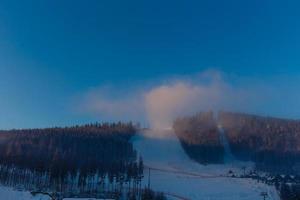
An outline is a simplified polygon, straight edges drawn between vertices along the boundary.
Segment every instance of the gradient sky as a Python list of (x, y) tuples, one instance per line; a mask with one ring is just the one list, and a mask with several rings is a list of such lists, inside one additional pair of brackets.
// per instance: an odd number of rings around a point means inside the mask
[[(259, 0), (247, 1), (216, 1), (212, 0), (202, 1), (117, 1), (113, 0), (105, 1), (97, 0), (81, 1), (73, 0), (23, 1), (0, 1), (0, 128), (40, 127), (83, 123), (95, 119), (91, 117), (74, 114), (70, 105), (77, 96), (93, 87), (109, 84), (125, 87), (134, 84), (141, 84), (145, 81), (157, 79), (173, 75), (185, 75), (194, 74), (212, 68), (216, 69), (224, 73), (251, 79), (271, 79), (275, 77), (300, 77), (300, 1)], [(300, 87), (298, 81), (294, 79), (289, 84), (294, 88)]]

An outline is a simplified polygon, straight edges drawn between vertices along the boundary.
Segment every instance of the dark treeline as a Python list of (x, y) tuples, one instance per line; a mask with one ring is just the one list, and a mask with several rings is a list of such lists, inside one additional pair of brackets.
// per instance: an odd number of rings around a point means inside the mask
[(130, 123), (104, 123), (102, 124), (96, 123), (87, 125), (62, 128), (32, 129), (18, 130), (0, 131), (0, 180), (2, 184), (33, 190), (50, 191), (57, 193), (62, 192), (66, 194), (74, 192), (81, 193), (89, 193), (93, 192), (99, 194), (108, 193), (121, 195), (126, 187), (126, 191), (141, 196), (141, 180), (143, 176), (143, 162), (141, 158), (137, 158), (136, 152), (129, 140), (135, 133), (135, 127)]
[(300, 198), (300, 184), (288, 184), (287, 183), (279, 185), (278, 189), (280, 192), (280, 196), (281, 200), (299, 200)]
[[(300, 121), (296, 120), (291, 120), (237, 113), (224, 112), (220, 112), (218, 121), (222, 124), (229, 142), (232, 152), (237, 159), (244, 160), (251, 160), (255, 162), (257, 169), (274, 173), (297, 174), (300, 172)], [(213, 112), (204, 112), (193, 116), (181, 118), (175, 120), (173, 127), (183, 147), (188, 155), (192, 158), (201, 163), (219, 163), (223, 162), (224, 149), (220, 142), (217, 126), (217, 121), (213, 116)]]
[(203, 112), (191, 117), (187, 117), (181, 118), (176, 119), (173, 125), (174, 130), (180, 141), (186, 153), (193, 159), (203, 164), (216, 163), (223, 163), (224, 149), (219, 139), (219, 135), (216, 122), (213, 117), (213, 112)]
[(142, 198), (140, 199), (145, 200), (167, 200), (166, 196), (163, 193), (159, 192), (158, 193), (153, 191), (150, 189), (146, 188), (146, 190), (145, 188), (142, 194)]
[(278, 173), (299, 173), (300, 150), (300, 121), (283, 119), (236, 113), (225, 112), (221, 112), (219, 116), (225, 130), (231, 146), (233, 154), (238, 158), (244, 160), (251, 160), (255, 162), (258, 169)]
[(128, 141), (135, 132), (134, 127), (130, 124), (120, 124), (94, 124), (82, 126), (77, 126), (65, 128), (32, 129), (20, 130), (0, 131), (0, 164), (5, 165), (15, 165), (21, 168), (27, 168), (39, 171), (49, 170), (50, 167), (54, 168), (58, 167), (62, 170), (65, 168), (70, 171), (82, 168), (99, 168), (104, 172), (111, 171), (112, 165), (121, 162), (136, 160), (136, 153), (131, 145)]

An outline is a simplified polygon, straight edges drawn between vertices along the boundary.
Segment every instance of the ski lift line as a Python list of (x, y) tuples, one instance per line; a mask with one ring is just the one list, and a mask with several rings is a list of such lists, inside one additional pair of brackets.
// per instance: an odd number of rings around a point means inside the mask
[(180, 196), (176, 194), (167, 192), (164, 192), (165, 195), (168, 196), (176, 198), (179, 200), (192, 200), (185, 197)]
[(206, 175), (195, 173), (182, 171), (174, 170), (170, 170), (166, 169), (158, 168), (147, 166), (145, 164), (144, 168), (147, 169), (168, 173), (178, 174), (192, 176), (200, 178), (218, 178), (222, 177), (227, 178), (234, 178), (230, 176), (218, 175)]

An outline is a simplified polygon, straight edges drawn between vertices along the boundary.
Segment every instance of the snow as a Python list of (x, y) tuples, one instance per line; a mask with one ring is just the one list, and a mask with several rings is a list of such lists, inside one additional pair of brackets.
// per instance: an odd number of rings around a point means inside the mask
[[(26, 191), (22, 191), (14, 190), (13, 188), (4, 186), (0, 186), (0, 200), (51, 200), (51, 198), (47, 196), (43, 195), (37, 195), (33, 196), (30, 192)], [(62, 200), (101, 200), (103, 199), (87, 198), (65, 198)], [(105, 199), (108, 200), (114, 200), (112, 199)]]
[[(151, 129), (135, 136), (132, 140), (134, 147), (143, 158), (145, 166), (145, 177), (142, 184), (147, 187), (148, 181), (148, 168), (154, 168), (150, 170), (150, 184), (151, 188), (157, 191), (165, 192), (171, 196), (175, 196), (182, 197), (176, 199), (190, 199), (195, 200), (199, 199), (210, 200), (235, 200), (253, 200), (262, 199), (261, 192), (267, 192), (270, 200), (280, 200), (277, 192), (273, 186), (269, 186), (251, 179), (247, 179), (224, 177), (228, 172), (230, 170), (237, 174), (243, 173), (242, 166), (248, 167), (246, 169), (251, 169), (254, 163), (236, 162), (231, 162), (227, 164), (211, 165), (201, 165), (193, 161), (189, 158), (181, 147), (180, 143), (174, 133), (170, 130), (166, 130), (161, 133), (152, 134)], [(158, 135), (162, 135), (164, 137), (155, 137)]]
[(219, 124), (218, 127), (218, 129), (220, 137), (220, 141), (222, 144), (224, 148), (224, 162), (227, 163), (233, 162), (235, 160), (233, 155), (231, 151), (229, 143), (225, 134), (225, 132), (222, 126), (222, 125)]
[(0, 199), (7, 200), (49, 200), (51, 199), (47, 196), (41, 195), (37, 195), (33, 196), (30, 192), (14, 190), (14, 189), (9, 187), (1, 186), (0, 189)]
[(103, 199), (89, 198), (65, 198), (62, 200), (115, 200), (113, 199)]

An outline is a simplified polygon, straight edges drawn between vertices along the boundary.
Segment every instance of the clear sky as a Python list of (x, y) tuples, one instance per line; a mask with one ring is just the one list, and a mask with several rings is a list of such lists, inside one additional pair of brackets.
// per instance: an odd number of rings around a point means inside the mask
[[(110, 84), (126, 87), (135, 83), (140, 84), (144, 81), (153, 80), (173, 75), (186, 75), (198, 73), (211, 67), (224, 73), (253, 79), (271, 79), (278, 76), (287, 76), (300, 77), (300, 1), (259, 0), (245, 1), (223, 1), (219, 0), (195, 1), (147, 1), (139, 0), (135, 1), (95, 0), (84, 1), (70, 0), (27, 1), (21, 0), (0, 1), (0, 128), (39, 127), (83, 123), (94, 119), (90, 117), (74, 114), (70, 105), (77, 96), (93, 87)], [(294, 79), (292, 87), (300, 86)]]

